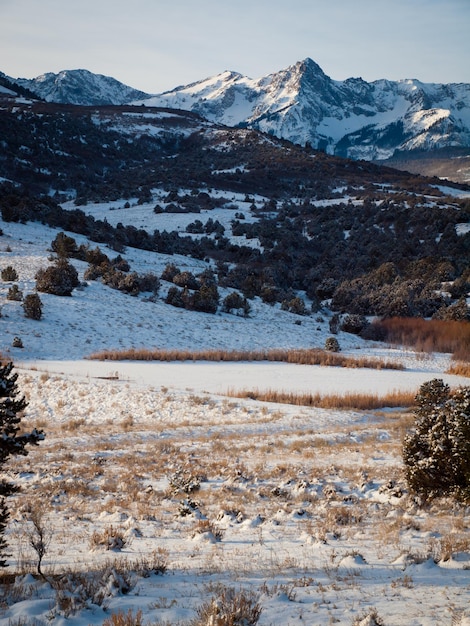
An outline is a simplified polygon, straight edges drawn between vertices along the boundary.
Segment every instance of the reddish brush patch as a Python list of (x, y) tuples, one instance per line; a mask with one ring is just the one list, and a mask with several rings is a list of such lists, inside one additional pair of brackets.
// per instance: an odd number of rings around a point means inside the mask
[(470, 361), (470, 323), (465, 321), (426, 320), (421, 318), (389, 318), (372, 323), (384, 341), (412, 347), (418, 351), (430, 353), (435, 352), (452, 353), (454, 361)]

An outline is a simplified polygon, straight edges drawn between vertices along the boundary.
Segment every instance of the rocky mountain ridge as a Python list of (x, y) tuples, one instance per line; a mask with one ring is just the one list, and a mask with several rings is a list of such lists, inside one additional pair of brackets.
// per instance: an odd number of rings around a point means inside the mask
[[(231, 70), (154, 96), (138, 91), (111, 78), (82, 70), (63, 71), (58, 74), (47, 73), (34, 79), (13, 79), (2, 75), (11, 89), (12, 83), (37, 94), (42, 99), (51, 102), (86, 105), (129, 104), (180, 109), (194, 112), (211, 121), (233, 127), (255, 129), (301, 145), (307, 145), (338, 156), (382, 162), (393, 159), (393, 167), (406, 167), (415, 172), (446, 177), (463, 182), (470, 181), (470, 84), (432, 84), (413, 79), (394, 81), (383, 79), (368, 83), (361, 78), (349, 78), (343, 81), (332, 80), (313, 60), (308, 58), (283, 70), (258, 79), (252, 79)], [(429, 159), (430, 152), (436, 159)]]
[(369, 83), (360, 78), (350, 78), (344, 81), (331, 80), (312, 59), (306, 59), (286, 69), (254, 81), (232, 71), (166, 92), (145, 101), (146, 105), (167, 106), (191, 110), (213, 121), (232, 126), (247, 126), (304, 145), (308, 143), (313, 147), (340, 156), (357, 159), (376, 160), (389, 158), (397, 151), (428, 150), (452, 147), (470, 147), (470, 84), (427, 84), (414, 79), (397, 81), (379, 80)]
[(148, 98), (149, 94), (128, 86), (111, 77), (93, 73), (84, 69), (64, 70), (56, 74), (49, 72), (32, 79), (26, 79), (22, 78), (14, 79), (7, 77), (9, 81), (31, 91), (47, 102), (81, 105), (121, 105), (137, 99)]

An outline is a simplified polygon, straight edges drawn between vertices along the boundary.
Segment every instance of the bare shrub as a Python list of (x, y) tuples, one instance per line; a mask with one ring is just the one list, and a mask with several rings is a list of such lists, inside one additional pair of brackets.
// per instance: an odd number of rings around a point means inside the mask
[(169, 482), (171, 490), (173, 494), (182, 493), (188, 494), (199, 490), (201, 481), (200, 477), (195, 475), (189, 471), (179, 470), (169, 477)]
[(127, 562), (122, 563), (116, 562), (108, 562), (99, 569), (84, 572), (75, 570), (67, 572), (59, 577), (51, 577), (50, 582), (56, 594), (56, 605), (53, 609), (65, 617), (69, 617), (86, 607), (91, 603), (100, 606), (105, 606), (107, 598), (117, 592), (127, 595), (135, 582), (132, 577), (132, 573), (127, 567)]
[(162, 547), (152, 551), (151, 556), (141, 556), (136, 560), (129, 563), (128, 567), (129, 571), (133, 571), (142, 578), (147, 578), (152, 574), (158, 574), (162, 575), (165, 574), (168, 568), (168, 551)]
[(107, 618), (103, 622), (103, 626), (143, 626), (142, 611), (140, 609), (135, 613), (129, 608), (126, 614), (121, 610), (117, 613), (113, 614)]
[(363, 613), (354, 619), (352, 623), (353, 626), (384, 626), (384, 622), (381, 617), (380, 617), (376, 608), (372, 608)]
[(224, 531), (209, 520), (205, 519), (199, 519), (196, 524), (193, 530), (193, 536), (207, 534), (216, 541), (221, 541), (224, 535)]
[(197, 618), (190, 622), (190, 626), (206, 626), (209, 624), (216, 626), (252, 626), (256, 625), (260, 617), (262, 610), (257, 597), (254, 593), (242, 590), (236, 591), (232, 588), (225, 587), (221, 586), (219, 593), (208, 602), (202, 605), (197, 611)]
[(433, 559), (436, 563), (442, 561), (449, 561), (456, 553), (463, 552), (470, 552), (470, 538), (464, 533), (449, 532), (438, 539), (432, 538), (429, 545), (429, 550), (432, 555)]
[(122, 528), (117, 528), (112, 525), (100, 531), (94, 531), (91, 536), (90, 545), (91, 549), (103, 548), (107, 550), (112, 550), (119, 551), (128, 543), (125, 532)]
[(52, 532), (45, 519), (45, 512), (43, 506), (36, 504), (31, 509), (29, 516), (29, 520), (31, 523), (31, 527), (28, 532), (28, 542), (37, 555), (37, 571), (40, 576), (44, 576), (41, 569), (42, 561), (49, 547), (52, 537)]

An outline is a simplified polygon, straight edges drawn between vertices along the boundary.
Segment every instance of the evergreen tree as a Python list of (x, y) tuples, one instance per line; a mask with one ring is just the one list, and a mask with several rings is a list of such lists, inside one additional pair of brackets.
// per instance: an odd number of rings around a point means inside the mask
[(40, 320), (42, 316), (42, 303), (38, 294), (36, 293), (26, 295), (23, 302), (23, 306), (25, 317), (36, 320)]
[(470, 498), (470, 387), (462, 387), (451, 395), (449, 386), (440, 379), (435, 379), (422, 385), (416, 397), (417, 406), (414, 412), (416, 417), (415, 431), (405, 437), (403, 448), (403, 457), (407, 482), (412, 490), (428, 498), (451, 494), (457, 495), (464, 500)]
[[(28, 453), (28, 446), (37, 444), (45, 437), (44, 432), (34, 429), (29, 433), (20, 433), (21, 413), (25, 410), (27, 403), (24, 396), (18, 398), (17, 373), (12, 373), (13, 365), (11, 362), (0, 366), (0, 471), (11, 456), (21, 455), (25, 457)], [(5, 498), (17, 491), (16, 486), (2, 478), (0, 482), (0, 567), (6, 567), (6, 549), (7, 545), (4, 537), (4, 533), (8, 519), (8, 510), (6, 505)]]

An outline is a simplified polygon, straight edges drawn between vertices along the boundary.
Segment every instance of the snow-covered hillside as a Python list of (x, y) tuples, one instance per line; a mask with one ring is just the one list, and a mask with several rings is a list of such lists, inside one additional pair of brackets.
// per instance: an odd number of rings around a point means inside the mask
[[(44, 293), (39, 294), (44, 305), (43, 318), (37, 322), (24, 318), (21, 302), (7, 301), (6, 296), (10, 283), (1, 282), (2, 314), (0, 321), (2, 330), (0, 351), (17, 359), (81, 359), (94, 352), (108, 348), (121, 349), (131, 347), (197, 349), (214, 348), (246, 350), (275, 347), (323, 347), (328, 331), (328, 314), (319, 322), (316, 316), (308, 316), (298, 325), (299, 317), (279, 309), (279, 305), (269, 306), (257, 299), (252, 303), (253, 313), (248, 319), (222, 313), (211, 315), (175, 308), (164, 303), (163, 298), (171, 283), (163, 282), (157, 302), (148, 301), (148, 294), (135, 298), (91, 280), (87, 285), (75, 290), (71, 298), (63, 298)], [(50, 244), (59, 231), (36, 224), (2, 223), (3, 235), (0, 239), (0, 269), (12, 264), (19, 274), (18, 284), (24, 295), (34, 291), (36, 271), (49, 265)], [(143, 219), (149, 229), (157, 226), (163, 230), (172, 223), (172, 228), (184, 230), (186, 224), (194, 220), (194, 214), (169, 215), (165, 214), (155, 215), (150, 206), (137, 206), (122, 211), (109, 209), (113, 206), (107, 203), (100, 205), (91, 205), (90, 209), (98, 217), (116, 221), (127, 220), (140, 227)], [(205, 261), (183, 256), (158, 254), (128, 247), (124, 257), (129, 261), (132, 270), (141, 273), (152, 272), (160, 276), (167, 263), (173, 263), (183, 270), (198, 274), (208, 267)], [(362, 344), (352, 335), (344, 334), (344, 348)], [(87, 263), (73, 260), (82, 282)], [(24, 348), (20, 350), (11, 347), (15, 335), (22, 338)], [(222, 211), (210, 211), (211, 217), (223, 220)], [(89, 243), (84, 237), (71, 233), (78, 243)], [(230, 219), (234, 212), (225, 210), (226, 219)], [(222, 298), (232, 290), (220, 289)], [(112, 251), (104, 248), (110, 256), (115, 256)]]

